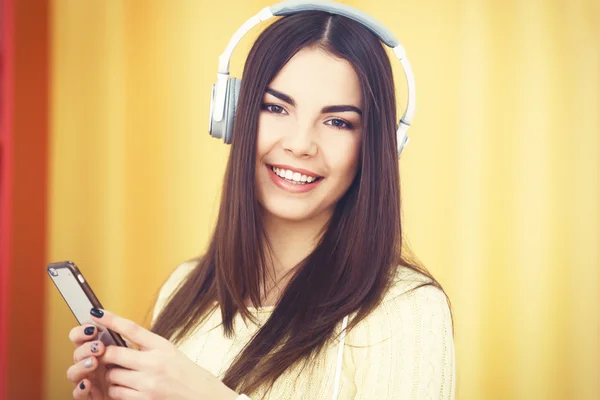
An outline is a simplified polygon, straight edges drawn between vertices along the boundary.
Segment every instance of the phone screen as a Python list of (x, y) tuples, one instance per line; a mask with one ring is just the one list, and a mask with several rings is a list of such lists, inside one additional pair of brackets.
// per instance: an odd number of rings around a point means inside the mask
[(49, 264), (47, 268), (48, 274), (80, 325), (87, 324), (92, 324), (98, 327), (99, 334), (98, 339), (102, 341), (105, 345), (118, 345), (126, 347), (125, 342), (120, 335), (107, 329), (91, 320), (90, 311), (92, 307), (99, 308), (103, 308), (101, 304), (77, 267), (73, 262), (67, 261)]

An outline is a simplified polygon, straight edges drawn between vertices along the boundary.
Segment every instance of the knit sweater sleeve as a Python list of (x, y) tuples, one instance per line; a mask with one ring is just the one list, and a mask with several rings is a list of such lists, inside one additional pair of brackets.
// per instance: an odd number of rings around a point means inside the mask
[(455, 393), (455, 357), (450, 309), (444, 293), (434, 286), (426, 285), (404, 293), (397, 287), (371, 315), (357, 325), (355, 331), (348, 334), (348, 343), (355, 372), (354, 381), (356, 388), (355, 400), (377, 399), (394, 400), (415, 400), (432, 399), (453, 400)]

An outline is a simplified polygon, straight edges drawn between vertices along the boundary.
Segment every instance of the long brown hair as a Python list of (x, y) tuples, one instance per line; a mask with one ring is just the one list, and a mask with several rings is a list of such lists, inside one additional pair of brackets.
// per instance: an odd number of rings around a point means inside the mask
[(218, 303), (222, 317), (224, 334), (230, 337), (234, 331), (233, 320), (238, 311), (245, 318), (254, 319), (245, 305), (246, 298), (256, 305), (261, 305), (261, 285), (265, 285), (269, 257), (265, 250), (268, 246), (254, 185), (258, 116), (264, 92), (270, 82), (295, 53), (308, 46), (317, 46), (351, 63), (360, 79), (363, 109), (360, 163), (356, 177), (345, 195), (341, 198), (314, 251), (299, 264), (268, 320), (240, 353), (226, 372), (223, 382), (234, 390), (249, 394), (265, 384), (269, 386), (291, 365), (311, 359), (336, 335), (336, 327), (345, 316), (356, 313), (348, 326), (350, 330), (377, 306), (390, 286), (399, 264), (420, 272), (432, 279), (431, 284), (441, 288), (426, 270), (403, 255), (396, 131), (396, 106), (392, 71), (389, 59), (379, 39), (360, 24), (347, 18), (322, 12), (304, 12), (280, 19), (267, 28), (255, 42), (245, 64), (232, 145), (225, 176), (217, 224), (206, 253), (198, 259), (197, 265), (160, 313), (152, 331), (177, 343), (186, 338)]

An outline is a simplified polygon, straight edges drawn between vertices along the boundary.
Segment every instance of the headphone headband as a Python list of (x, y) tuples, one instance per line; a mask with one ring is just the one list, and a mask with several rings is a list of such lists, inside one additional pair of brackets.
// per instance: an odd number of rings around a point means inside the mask
[[(409, 140), (407, 133), (416, 110), (416, 91), (413, 72), (405, 54), (405, 50), (393, 33), (374, 18), (363, 12), (347, 5), (327, 0), (300, 1), (296, 0), (287, 0), (265, 8), (249, 19), (234, 33), (225, 50), (220, 56), (216, 84), (213, 88), (213, 95), (211, 101), (211, 113), (209, 123), (209, 130), (212, 136), (223, 138), (226, 142), (230, 142), (233, 122), (225, 120), (234, 116), (229, 116), (227, 110), (231, 109), (231, 100), (226, 97), (234, 97), (237, 103), (237, 93), (233, 96), (228, 95), (229, 88), (238, 86), (228, 84), (229, 76), (229, 65), (232, 54), (236, 46), (247, 33), (258, 24), (269, 19), (274, 16), (285, 16), (307, 11), (322, 11), (346, 17), (363, 25), (379, 38), (386, 45), (392, 48), (394, 53), (401, 63), (407, 80), (408, 94), (407, 108), (399, 122), (397, 133), (399, 156)], [(229, 132), (217, 132), (223, 129)], [(232, 104), (234, 110), (236, 104)]]
[(330, 1), (307, 1), (287, 0), (269, 7), (274, 16), (284, 16), (306, 11), (324, 11), (329, 13), (343, 16), (360, 23), (372, 31), (384, 43), (389, 47), (393, 48), (397, 46), (399, 42), (392, 32), (371, 16), (359, 10), (344, 4), (335, 3)]

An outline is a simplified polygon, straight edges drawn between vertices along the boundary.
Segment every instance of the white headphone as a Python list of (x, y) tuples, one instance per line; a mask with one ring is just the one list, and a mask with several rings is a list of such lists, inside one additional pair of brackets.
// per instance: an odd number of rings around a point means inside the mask
[(398, 124), (397, 132), (398, 158), (409, 141), (407, 134), (415, 113), (416, 91), (413, 73), (403, 47), (393, 34), (384, 26), (372, 17), (361, 11), (346, 5), (326, 0), (306, 1), (288, 0), (263, 9), (257, 14), (246, 21), (234, 34), (223, 53), (219, 57), (217, 80), (212, 89), (209, 124), (209, 132), (212, 137), (223, 139), (225, 143), (230, 144), (232, 139), (234, 122), (241, 82), (240, 78), (229, 78), (229, 65), (231, 56), (236, 46), (244, 36), (248, 32), (259, 23), (267, 20), (274, 16), (284, 16), (306, 11), (322, 11), (346, 17), (358, 22), (370, 30), (386, 45), (391, 48), (402, 64), (407, 82), (408, 92), (408, 100), (406, 109)]

